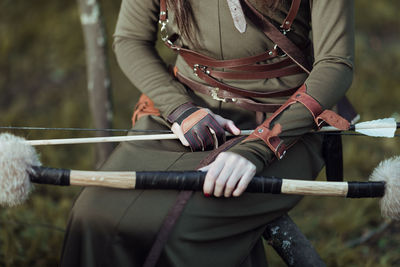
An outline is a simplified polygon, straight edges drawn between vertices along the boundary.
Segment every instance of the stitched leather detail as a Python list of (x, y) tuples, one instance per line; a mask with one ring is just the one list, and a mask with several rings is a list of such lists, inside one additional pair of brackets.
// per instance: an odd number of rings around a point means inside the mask
[(306, 86), (304, 83), (283, 105), (266, 120), (250, 135), (242, 142), (253, 140), (258, 138), (262, 139), (275, 154), (278, 159), (281, 159), (284, 155), (286, 151), (286, 147), (278, 137), (281, 131), (281, 127), (279, 124), (275, 124), (272, 130), (270, 130), (270, 123), (282, 112), (291, 105), (298, 102), (305, 106), (311, 113), (318, 128), (320, 128), (324, 122), (341, 130), (345, 130), (350, 127), (350, 123), (342, 117), (330, 110), (323, 111), (321, 105), (312, 97), (306, 93)]
[(193, 113), (188, 117), (182, 121), (181, 126), (183, 132), (186, 133), (192, 128), (200, 121), (209, 114), (206, 110), (202, 109), (200, 109)]
[(134, 111), (132, 117), (132, 126), (133, 128), (135, 124), (137, 120), (138, 120), (143, 116), (147, 115), (151, 115), (160, 116), (160, 111), (155, 107), (153, 102), (147, 95), (143, 94), (142, 94), (139, 99), (134, 109)]
[(330, 125), (339, 129), (340, 130), (348, 130), (350, 127), (350, 123), (345, 119), (336, 113), (330, 110), (325, 110), (315, 119), (315, 123), (316, 121), (317, 125), (321, 125), (323, 121)]
[(225, 131), (214, 118), (206, 109), (199, 109), (190, 115), (182, 121), (181, 126), (185, 138), (188, 142), (192, 151), (197, 151), (212, 150), (225, 142)]
[(319, 130), (321, 128), (324, 122), (341, 130), (346, 130), (350, 128), (350, 123), (345, 119), (333, 111), (331, 110), (322, 110), (322, 106), (312, 97), (306, 93), (306, 86), (304, 85), (289, 99), (291, 99), (304, 105), (311, 113)]
[(305, 106), (310, 112), (313, 116), (314, 119), (319, 116), (320, 113), (321, 115), (322, 109), (322, 108), (320, 104), (313, 98), (309, 95), (305, 93), (301, 92), (296, 92), (291, 98), (297, 102), (299, 102)]
[(282, 129), (281, 125), (278, 123), (274, 125), (274, 126), (271, 131), (267, 125), (261, 125), (255, 129), (255, 130), (247, 139), (246, 137), (246, 141), (257, 139), (262, 139), (276, 156), (278, 159), (282, 159), (286, 152), (286, 147), (283, 143), (283, 141), (277, 136), (281, 133)]
[[(177, 108), (167, 117), (167, 121), (171, 123), (175, 122), (182, 117), (182, 115), (192, 109), (194, 110), (198, 109), (196, 106), (189, 102), (182, 105)], [(187, 116), (191, 114), (186, 115)], [(182, 119), (184, 119), (183, 117)], [(180, 121), (179, 123), (181, 123)]]

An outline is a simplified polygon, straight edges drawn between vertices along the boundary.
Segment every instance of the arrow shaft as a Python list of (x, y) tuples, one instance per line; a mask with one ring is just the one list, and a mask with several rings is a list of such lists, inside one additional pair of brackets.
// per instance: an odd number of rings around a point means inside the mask
[[(178, 139), (175, 135), (171, 133), (166, 134), (138, 135), (123, 136), (103, 137), (75, 138), (59, 139), (35, 140), (28, 140), (27, 143), (33, 146), (46, 145), (54, 145), (77, 144), (102, 143), (109, 142), (143, 141), (150, 140), (167, 140)], [(367, 136), (381, 136), (377, 135), (372, 131), (385, 130), (393, 130), (393, 134), (396, 129), (400, 128), (400, 123), (395, 123), (393, 119), (392, 121), (385, 121), (377, 122), (373, 121), (360, 123), (350, 126), (349, 131), (355, 131), (363, 134)], [(334, 127), (330, 126), (326, 126), (321, 128), (318, 132), (341, 132), (340, 130)], [(250, 135), (254, 130), (242, 130), (241, 135)], [(390, 134), (384, 137), (394, 137)], [(231, 136), (230, 132), (225, 134), (228, 136)]]

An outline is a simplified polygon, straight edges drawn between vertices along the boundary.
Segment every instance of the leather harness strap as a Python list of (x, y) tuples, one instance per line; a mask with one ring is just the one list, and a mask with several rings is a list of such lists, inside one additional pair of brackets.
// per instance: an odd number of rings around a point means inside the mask
[[(253, 7), (247, 3), (247, 0), (241, 0), (242, 6), (244, 6), (246, 14), (255, 24), (261, 28), (268, 38), (270, 38), (276, 44), (274, 48), (258, 55), (236, 59), (224, 60), (218, 60), (188, 49), (175, 45), (168, 37), (166, 32), (167, 14), (167, 9), (166, 0), (160, 0), (160, 22), (162, 26), (163, 38), (167, 46), (179, 54), (193, 70), (196, 75), (207, 83), (219, 89), (238, 94), (244, 97), (274, 97), (269, 94), (265, 96), (261, 93), (235, 88), (217, 80), (220, 79), (231, 79), (242, 80), (265, 79), (287, 76), (302, 73), (306, 70), (308, 71), (305, 57), (299, 48), (285, 36), (286, 32), (290, 31), (292, 23), (298, 12), (300, 6), (301, 0), (294, 0), (286, 17), (281, 26), (282, 32), (264, 18), (265, 17)], [(278, 47), (289, 54), (300, 54), (293, 57), (285, 58), (277, 62), (266, 64), (256, 64), (269, 59), (279, 57), (279, 52)], [(214, 68), (223, 68), (228, 71), (213, 70)], [(299, 61), (303, 66), (299, 65)]]
[(278, 55), (277, 50), (272, 49), (264, 53), (253, 56), (242, 58), (233, 59), (225, 60), (220, 60), (214, 59), (191, 50), (183, 48), (180, 48), (179, 53), (182, 56), (189, 62), (196, 62), (196, 64), (212, 67), (219, 68), (229, 68), (233, 69), (242, 66), (248, 66), (257, 62), (263, 61), (274, 58)]
[[(250, 80), (263, 79), (268, 79), (286, 76), (298, 74), (303, 72), (301, 68), (296, 65), (292, 65), (292, 66), (285, 68), (270, 70), (262, 72), (252, 72), (248, 71), (244, 72), (227, 72), (211, 70), (205, 72), (208, 76), (212, 78), (225, 79)], [(196, 72), (198, 75), (199, 69), (198, 67)], [(253, 66), (256, 67), (258, 66)]]
[[(259, 12), (246, 0), (241, 0), (242, 6), (244, 10), (245, 15), (270, 39), (290, 58), (307, 73), (310, 74), (310, 67), (308, 62), (303, 52), (288, 38), (286, 36), (284, 33), (288, 31), (291, 28), (286, 29), (283, 33), (278, 29), (266, 18)], [(297, 8), (298, 11), (297, 3), (296, 5), (292, 4), (291, 8)], [(301, 2), (301, 0), (293, 0), (293, 2)], [(295, 14), (291, 14), (292, 17)]]
[(284, 30), (286, 31), (290, 31), (292, 23), (297, 15), (301, 2), (302, 1), (292, 1), (292, 3), (288, 13), (286, 17), (280, 27)]
[[(230, 92), (226, 90), (219, 90), (218, 91), (219, 87), (215, 87), (202, 84), (192, 80), (182, 75), (179, 71), (175, 71), (175, 76), (180, 82), (184, 84), (190, 88), (194, 91), (211, 96), (212, 97), (217, 100), (228, 103), (231, 102), (247, 110), (263, 112), (267, 113), (271, 113), (277, 110), (281, 105), (279, 104), (271, 104), (259, 103), (249, 98)], [(298, 89), (293, 87), (292, 89), (281, 91), (270, 92), (271, 97), (286, 96), (291, 95)], [(223, 86), (224, 84), (218, 85)]]

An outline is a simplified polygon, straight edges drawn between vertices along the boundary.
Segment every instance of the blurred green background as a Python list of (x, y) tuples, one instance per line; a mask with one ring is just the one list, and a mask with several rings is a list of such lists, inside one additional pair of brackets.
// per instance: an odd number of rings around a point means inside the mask
[[(12, 0), (0, 0), (0, 126), (75, 127), (92, 127), (87, 100), (85, 54), (77, 3), (73, 1), (61, 1), (39, 0), (32, 1)], [(382, 226), (385, 221), (380, 215), (377, 199), (352, 200), (335, 198), (306, 197), (291, 214), (304, 233), (313, 243), (328, 266), (400, 266), (400, 224), (392, 222), (365, 242), (353, 242)], [(400, 97), (400, 20), (398, 16), (400, 0), (386, 0), (374, 1), (356, 0), (356, 26), (357, 40), (356, 69), (354, 83), (348, 95), (361, 115), (361, 121), (393, 116), (398, 118), (398, 101)], [(69, 209), (80, 188), (60, 188), (48, 186), (38, 186), (26, 204), (15, 208), (0, 208), (0, 266), (57, 266)], [(344, 136), (345, 180), (366, 180), (373, 169), (381, 160), (399, 153), (399, 138), (392, 139)], [(82, 169), (94, 169), (94, 145), (71, 145), (42, 147), (38, 148), (43, 164), (55, 167)], [(109, 56), (112, 79), (114, 110), (114, 128), (129, 128), (131, 113), (139, 94), (119, 70), (113, 54), (109, 48)], [(26, 131), (12, 131), (12, 133), (32, 139), (62, 138), (88, 136), (86, 132)], [(107, 25), (108, 37), (112, 36), (121, 1), (100, 1)], [(268, 248), (271, 266), (279, 266), (284, 263)], [(110, 37), (108, 41), (110, 48), (112, 41)]]

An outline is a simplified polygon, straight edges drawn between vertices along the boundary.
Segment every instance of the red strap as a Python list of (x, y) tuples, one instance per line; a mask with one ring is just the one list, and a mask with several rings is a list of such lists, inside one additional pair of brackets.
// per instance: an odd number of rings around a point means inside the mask
[(165, 22), (163, 21), (167, 21), (167, 7), (166, 0), (160, 0), (160, 9), (159, 20)]
[(143, 267), (154, 267), (157, 263), (160, 256), (168, 240), (168, 238), (177, 220), (180, 216), (184, 208), (191, 197), (193, 195), (193, 191), (181, 191), (178, 196), (174, 204), (167, 214), (152, 246), (144, 262)]
[(271, 131), (269, 128), (269, 125), (262, 124), (247, 138), (246, 139), (247, 141), (258, 138), (263, 140), (271, 150), (275, 154), (278, 159), (282, 159), (286, 152), (286, 147), (278, 136), (281, 132), (282, 128), (280, 124), (275, 124)]
[[(168, 240), (168, 238), (177, 220), (183, 211), (185, 206), (193, 194), (193, 191), (181, 191), (178, 196), (174, 204), (169, 211), (165, 219), (148, 254), (144, 263), (143, 267), (153, 267), (156, 265), (159, 258)], [(222, 152), (226, 151), (241, 141), (244, 137), (237, 137), (228, 141), (221, 146), (217, 149), (208, 154), (208, 156), (202, 160), (197, 168), (204, 167), (214, 161), (217, 156)]]
[(286, 31), (290, 31), (291, 26), (294, 20), (297, 15), (301, 2), (301, 0), (293, 0), (289, 11), (286, 18), (285, 19), (280, 27), (284, 30)]
[(255, 8), (250, 4), (248, 0), (240, 0), (245, 14), (259, 29), (283, 51), (298, 65), (307, 73), (310, 74), (310, 67), (308, 62), (303, 51), (299, 48), (286, 36), (279, 30), (262, 14)]
[(348, 130), (350, 127), (350, 123), (345, 119), (336, 113), (330, 110), (325, 110), (316, 118), (315, 119), (316, 124), (320, 127), (322, 124), (324, 122), (340, 130)]
[(225, 60), (218, 60), (201, 54), (195, 51), (183, 48), (179, 48), (179, 53), (187, 62), (192, 63), (189, 65), (197, 64), (210, 67), (219, 68), (233, 68), (242, 66), (246, 66), (254, 64), (258, 62), (273, 58), (277, 56), (277, 50), (272, 50), (253, 56), (241, 58)]
[(244, 97), (275, 97), (285, 95), (287, 96), (290, 89), (289, 90), (281, 91), (273, 91), (269, 92), (253, 91), (245, 90), (237, 87), (231, 86), (219, 81), (216, 79), (210, 76), (205, 72), (201, 71), (197, 72), (199, 78), (200, 78), (204, 81), (211, 86), (216, 87), (220, 89), (240, 95)]
[(323, 111), (322, 106), (312, 97), (306, 93), (306, 84), (300, 87), (296, 93), (295, 93), (275, 112), (265, 121), (261, 125), (257, 127), (253, 133), (247, 137), (244, 141), (250, 141), (256, 139), (262, 139), (275, 154), (278, 159), (282, 158), (286, 152), (286, 148), (278, 136), (281, 132), (281, 126), (277, 123), (270, 131), (270, 124), (279, 114), (294, 103), (298, 102), (304, 105), (311, 113), (318, 128), (321, 128), (323, 121), (341, 130), (345, 130), (350, 127), (350, 123), (346, 120), (331, 110), (327, 110)]
[(268, 79), (299, 74), (305, 72), (297, 65), (293, 65), (288, 67), (277, 69), (260, 72), (253, 71), (253, 72), (248, 71), (240, 72), (226, 72), (222, 71), (208, 70), (207, 74), (216, 78), (221, 79), (226, 79), (231, 80), (229, 79), (245, 80)]

